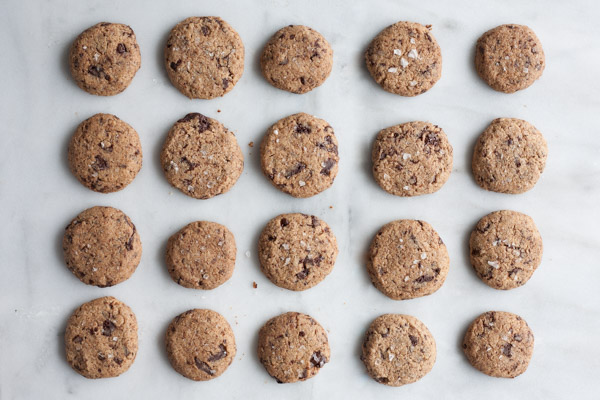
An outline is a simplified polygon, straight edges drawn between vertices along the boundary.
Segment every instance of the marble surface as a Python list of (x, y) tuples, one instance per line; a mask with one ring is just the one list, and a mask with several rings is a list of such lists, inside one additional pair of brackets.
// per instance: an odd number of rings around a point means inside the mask
[[(2, 1), (0, 5), (1, 138), (0, 155), (0, 266), (0, 399), (227, 398), (386, 398), (394, 396), (414, 399), (597, 398), (599, 389), (600, 351), (600, 238), (598, 234), (600, 191), (600, 84), (597, 78), (600, 53), (599, 3), (591, 1), (427, 1), (178, 1)], [(169, 187), (158, 163), (159, 149), (172, 122), (194, 110), (219, 119), (236, 133), (246, 159), (245, 171), (230, 193), (205, 201), (194, 200)], [(171, 26), (191, 15), (220, 15), (239, 32), (246, 46), (246, 72), (234, 90), (221, 99), (189, 101), (170, 84), (162, 65), (162, 49)], [(274, 189), (260, 172), (258, 147), (250, 148), (248, 142), (259, 143), (267, 127), (282, 117), (302, 110), (330, 121), (338, 137), (341, 160), (339, 174), (332, 189), (310, 199), (294, 199)], [(435, 295), (408, 301), (392, 301), (373, 288), (366, 273), (363, 257), (374, 232), (387, 221), (401, 218), (418, 218), (430, 222), (446, 242), (452, 262), (447, 281)], [(379, 129), (410, 120), (429, 120), (444, 128), (454, 149), (454, 168), (448, 183), (436, 194), (406, 199), (388, 195), (376, 185), (370, 173), (370, 145)], [(111, 205), (129, 214), (140, 232), (144, 250), (140, 266), (130, 280), (111, 288), (102, 289), (81, 284), (65, 267), (60, 246), (65, 225), (82, 210), (95, 205)], [(341, 251), (332, 274), (315, 288), (298, 294), (277, 288), (260, 273), (256, 254), (257, 238), (266, 221), (281, 212), (313, 213), (328, 222), (337, 236)], [(92, 381), (75, 374), (65, 360), (62, 338), (68, 316), (84, 301), (110, 294), (131, 305), (139, 320), (139, 354), (131, 369), (119, 378)], [(534, 217), (546, 245), (542, 265), (525, 287), (505, 292), (489, 288), (476, 277), (468, 261), (468, 235), (478, 218), (496, 209), (515, 209)], [(474, 140), (494, 117), (526, 118), (543, 132), (550, 146), (547, 168), (534, 190), (521, 195), (505, 195), (482, 191), (474, 182), (469, 166)], [(66, 163), (66, 145), (77, 123), (97, 112), (115, 113), (140, 132), (145, 165), (133, 183), (121, 192), (105, 195), (88, 191), (69, 173)], [(387, 94), (375, 84), (364, 67), (363, 53), (370, 39), (384, 27), (400, 19), (430, 24), (443, 52), (443, 77), (431, 91), (414, 99)], [(436, 337), (438, 354), (433, 371), (417, 383), (400, 388), (385, 387), (368, 378), (358, 355), (365, 328), (378, 315), (390, 312), (411, 314), (422, 320)], [(142, 67), (126, 92), (114, 97), (94, 97), (80, 90), (69, 76), (66, 58), (71, 41), (85, 28), (103, 20), (127, 23), (135, 30), (142, 52)], [(314, 379), (299, 384), (279, 385), (265, 373), (255, 354), (258, 328), (269, 318), (289, 309), (309, 313), (329, 331), (332, 360)], [(168, 363), (163, 344), (164, 330), (174, 316), (190, 308), (211, 308), (226, 316), (236, 335), (238, 354), (228, 371), (218, 379), (198, 384), (178, 375)], [(171, 281), (163, 261), (166, 239), (185, 224), (203, 218), (226, 224), (237, 238), (238, 258), (233, 278), (217, 290), (205, 292), (182, 288)], [(258, 64), (260, 50), (272, 33), (286, 24), (307, 24), (324, 34), (334, 49), (334, 71), (323, 86), (303, 96), (274, 89), (262, 78)], [(472, 63), (475, 40), (486, 30), (503, 23), (523, 23), (533, 28), (543, 43), (548, 65), (541, 79), (525, 91), (507, 95), (490, 90), (477, 76)], [(535, 351), (528, 372), (514, 380), (492, 379), (470, 367), (459, 346), (469, 321), (485, 310), (506, 310), (523, 315), (535, 333)]]

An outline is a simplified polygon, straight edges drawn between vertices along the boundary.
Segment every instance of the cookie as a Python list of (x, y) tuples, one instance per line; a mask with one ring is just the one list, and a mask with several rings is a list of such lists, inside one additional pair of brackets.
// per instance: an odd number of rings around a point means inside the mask
[(165, 340), (168, 358), (173, 368), (182, 375), (194, 381), (206, 381), (219, 377), (231, 364), (236, 354), (236, 347), (234, 334), (227, 320), (217, 312), (205, 309), (194, 309), (185, 312), (174, 318), (167, 329)]
[(494, 120), (480, 136), (475, 145), (472, 162), (474, 177), (478, 185), (484, 189), (496, 192), (514, 194), (523, 193), (533, 188), (540, 177), (545, 167), (548, 151), (546, 141), (540, 132), (531, 124), (523, 120), (512, 118), (500, 118)]
[(81, 89), (91, 94), (103, 96), (111, 96), (122, 92), (128, 87), (141, 65), (141, 55), (134, 31), (127, 25), (103, 22), (95, 25), (82, 32), (71, 45), (69, 58), (71, 75)]
[(337, 242), (335, 236), (326, 223), (315, 216), (295, 213), (293, 214), (282, 214), (270, 220), (263, 230), (259, 238), (258, 253), (262, 272), (277, 286), (296, 291), (306, 290), (316, 285), (324, 279), (333, 269), (338, 252)]
[(63, 246), (64, 258), (67, 266), (76, 277), (86, 284), (102, 287), (112, 286), (127, 280), (135, 271), (140, 261), (142, 253), (142, 247), (139, 235), (134, 225), (127, 215), (115, 208), (95, 206), (82, 212), (66, 227), (63, 239)]
[(377, 35), (370, 44), (365, 53), (365, 59), (367, 67), (372, 77), (384, 90), (399, 95), (411, 97), (421, 94), (431, 89), (440, 78), (442, 70), (442, 56), (440, 47), (431, 32), (431, 25), (424, 26), (417, 23), (400, 21), (386, 28)]
[(333, 52), (327, 40), (318, 32), (309, 27), (300, 25), (291, 25), (283, 28), (275, 33), (264, 47), (261, 57), (261, 67), (263, 75), (270, 84), (280, 89), (293, 93), (302, 94), (310, 91), (323, 84), (331, 73), (333, 62)]
[(261, 166), (264, 174), (276, 188), (295, 197), (304, 198), (313, 196), (329, 188), (333, 183), (338, 171), (338, 143), (332, 128), (326, 121), (304, 113), (298, 113), (282, 119), (269, 128), (261, 143)]
[(287, 312), (271, 319), (260, 329), (258, 341), (258, 356), (260, 361), (266, 369), (268, 373), (280, 383), (289, 383), (306, 380), (313, 377), (330, 361), (330, 350), (326, 332), (318, 322), (308, 315), (296, 312)]
[(480, 77), (494, 90), (506, 93), (513, 93), (531, 86), (542, 74), (545, 67), (545, 57), (541, 43), (536, 35), (528, 26), (510, 24), (499, 26), (483, 34), (477, 41), (475, 56), (475, 67)]
[(395, 300), (403, 300), (430, 295), (439, 289), (445, 281), (449, 267), (449, 256), (445, 245), (435, 230), (427, 222), (415, 220), (397, 220), (384, 225), (375, 236), (370, 245), (367, 269), (371, 279), (376, 288), (389, 297)]
[(431, 371), (436, 359), (436, 343), (428, 328), (418, 319), (409, 315), (393, 314), (384, 314), (375, 319), (368, 328), (362, 347), (361, 359), (365, 365), (368, 373), (377, 382), (390, 386), (400, 386), (418, 381)]
[(142, 166), (142, 150), (138, 134), (130, 125), (111, 114), (97, 114), (82, 122), (77, 128), (70, 141), (68, 149), (68, 160), (70, 169), (74, 176), (86, 187), (96, 192), (107, 193), (118, 191), (124, 188), (133, 181)]
[(231, 189), (241, 175), (244, 165), (243, 155), (234, 134), (216, 120), (197, 113), (191, 113), (176, 122), (170, 130), (163, 145), (161, 153), (161, 163), (166, 177), (170, 184), (188, 196), (198, 199), (207, 199), (225, 193)]
[(166, 261), (169, 273), (175, 282), (187, 288), (202, 289), (213, 289), (221, 285), (231, 278), (235, 267), (236, 253), (236, 244), (233, 234), (224, 226), (217, 223), (205, 221), (197, 221), (187, 225), (168, 239), (166, 254)]
[(171, 31), (167, 41), (164, 53), (166, 71), (173, 85), (183, 94), (192, 99), (210, 99), (223, 96), (231, 91), (243, 74), (244, 66), (244, 46), (238, 33), (226, 22), (218, 17), (190, 17), (177, 24)]
[(71, 315), (67, 323), (64, 340), (67, 361), (76, 372), (87, 378), (93, 379), (119, 376), (130, 368), (134, 361), (138, 350), (138, 327), (136, 317), (130, 308), (125, 304), (113, 297), (102, 297), (83, 304)]
[(447, 181), (451, 173), (453, 160), (453, 150), (443, 130), (439, 127), (427, 122), (415, 121), (394, 126), (381, 130), (375, 139), (372, 151), (373, 176), (380, 187), (389, 193), (398, 196), (406, 197), (432, 193), (440, 189)]
[(476, 318), (469, 327), (465, 335), (462, 346), (469, 362), (476, 368), (487, 375), (495, 377), (513, 378), (525, 372), (532, 356), (534, 347), (534, 335), (527, 323), (520, 316), (507, 312), (491, 311), (483, 314)]

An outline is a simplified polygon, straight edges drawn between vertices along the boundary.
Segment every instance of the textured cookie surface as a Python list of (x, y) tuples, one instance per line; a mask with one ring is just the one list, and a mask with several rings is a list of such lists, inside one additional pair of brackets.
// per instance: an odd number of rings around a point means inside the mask
[(385, 314), (375, 319), (367, 330), (362, 347), (362, 354), (361, 358), (365, 365), (369, 375), (378, 382), (390, 386), (400, 386), (418, 381), (431, 371), (436, 359), (436, 345), (433, 337), (425, 325), (415, 317), (397, 314)]
[(519, 316), (508, 312), (491, 311), (483, 314), (476, 318), (467, 330), (463, 342), (463, 349), (469, 361), (476, 368), (487, 375), (498, 377), (513, 378), (525, 372), (532, 356), (534, 347), (534, 336), (526, 321)]
[(138, 350), (137, 321), (135, 316), (131, 309), (125, 304), (113, 297), (103, 297), (83, 304), (72, 314), (67, 323), (65, 334), (65, 347), (67, 360), (73, 369), (84, 377), (93, 379), (118, 376), (128, 370), (134, 361)]
[(326, 121), (304, 113), (299, 113), (284, 118), (275, 123), (266, 133), (261, 144), (261, 164), (264, 175), (270, 180), (273, 185), (282, 191), (296, 197), (305, 198), (318, 194), (331, 186), (338, 172), (338, 143), (332, 128)]
[(316, 375), (319, 371), (330, 359), (330, 350), (327, 335), (325, 331), (318, 322), (308, 315), (295, 312), (287, 312), (271, 319), (260, 329), (258, 341), (258, 356), (268, 373), (280, 383), (289, 383), (306, 380)]
[(135, 271), (140, 261), (142, 253), (142, 247), (139, 235), (134, 225), (126, 214), (116, 208), (95, 206), (84, 211), (74, 218), (66, 228), (63, 239), (63, 248), (66, 265), (76, 277), (86, 284), (102, 287), (113, 286), (128, 279)]
[(418, 121), (414, 121), (394, 126), (381, 130), (375, 140), (372, 151), (373, 175), (378, 184), (389, 193), (399, 196), (413, 196), (432, 193), (440, 189), (448, 179), (452, 170), (453, 156), (453, 150), (443, 130), (439, 127), (430, 123)]
[(95, 95), (108, 96), (117, 94), (125, 90), (131, 82), (141, 65), (141, 57), (139, 47), (133, 30), (127, 25), (103, 22), (95, 25), (82, 32), (75, 40), (71, 46), (69, 58), (71, 74), (79, 87), (87, 92)]
[(542, 134), (531, 124), (523, 120), (511, 118), (500, 118), (494, 120), (480, 136), (475, 145), (472, 163), (474, 177), (479, 186), (487, 190), (504, 193), (516, 194), (525, 192), (533, 188), (544, 170), (548, 152), (547, 144)]
[(165, 49), (165, 66), (169, 77), (174, 86), (182, 93), (189, 98), (209, 99), (222, 96), (231, 91), (243, 74), (244, 66), (244, 47), (240, 36), (229, 24), (218, 17), (190, 17), (177, 24), (172, 30), (167, 41)]

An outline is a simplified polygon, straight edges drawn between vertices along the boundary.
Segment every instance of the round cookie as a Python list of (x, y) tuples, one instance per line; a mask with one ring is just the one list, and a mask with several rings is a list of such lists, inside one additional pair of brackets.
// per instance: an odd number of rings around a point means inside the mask
[(197, 113), (191, 113), (176, 122), (170, 130), (163, 145), (161, 153), (161, 163), (166, 177), (170, 184), (188, 196), (199, 199), (207, 199), (225, 193), (231, 189), (241, 175), (244, 165), (243, 155), (234, 134), (216, 120)]
[(365, 54), (366, 65), (372, 77), (384, 90), (399, 95), (411, 97), (421, 94), (432, 88), (441, 77), (442, 67), (442, 56), (440, 47), (430, 31), (431, 25), (424, 26), (417, 23), (400, 21), (386, 28), (377, 35), (370, 44)]
[(102, 287), (112, 286), (127, 280), (135, 271), (140, 261), (142, 253), (142, 247), (139, 235), (134, 225), (127, 215), (115, 208), (95, 206), (82, 212), (66, 227), (63, 239), (63, 249), (66, 265), (76, 277), (86, 284)]
[(244, 66), (244, 46), (238, 33), (226, 22), (218, 17), (190, 17), (177, 24), (171, 31), (167, 41), (164, 54), (167, 73), (173, 85), (186, 96), (192, 99), (210, 99), (222, 96), (231, 91), (243, 74)]
[(103, 96), (112, 96), (125, 90), (130, 84), (141, 65), (141, 57), (139, 47), (133, 30), (127, 25), (103, 22), (95, 25), (82, 32), (71, 45), (69, 58), (71, 75), (80, 88), (91, 94)]
[(368, 374), (378, 382), (390, 386), (400, 386), (418, 381), (431, 371), (436, 359), (436, 343), (428, 328), (419, 320), (412, 316), (397, 314), (384, 314), (375, 319), (368, 328), (362, 347), (361, 359), (365, 364)]
[(73, 174), (83, 185), (96, 192), (107, 193), (118, 191), (124, 188), (133, 181), (142, 166), (142, 150), (138, 134), (130, 125), (111, 114), (97, 114), (82, 122), (77, 128), (70, 141), (68, 149), (68, 160), (70, 169)]
[(215, 311), (204, 309), (194, 309), (185, 312), (174, 318), (167, 329), (165, 340), (168, 358), (173, 368), (182, 375), (194, 381), (207, 381), (218, 377), (231, 365), (236, 353), (236, 347), (234, 334), (229, 324), (224, 317)]
[(217, 223), (205, 221), (197, 221), (187, 225), (168, 239), (166, 254), (166, 261), (169, 273), (175, 282), (187, 288), (202, 289), (213, 289), (219, 286), (231, 278), (235, 267), (236, 253), (236, 244), (233, 234), (224, 226)]
[(73, 369), (84, 377), (92, 379), (112, 377), (116, 377), (128, 370), (135, 360), (138, 348), (137, 323), (135, 315), (127, 305), (113, 297), (102, 297), (83, 304), (72, 314), (67, 323), (65, 334), (65, 347), (67, 360)]
[(370, 245), (367, 267), (368, 272), (375, 287), (387, 296), (395, 300), (403, 300), (430, 295), (439, 289), (445, 281), (449, 267), (449, 256), (445, 245), (435, 230), (427, 222), (415, 220), (397, 220), (384, 225), (375, 236)]
[(439, 127), (430, 123), (418, 121), (414, 121), (394, 126), (381, 130), (375, 140), (372, 151), (373, 175), (379, 186), (389, 193), (398, 196), (406, 197), (432, 193), (440, 189), (448, 179), (452, 170), (453, 156), (453, 150), (443, 130)]
[(532, 356), (534, 347), (534, 336), (526, 321), (519, 316), (508, 312), (492, 311), (483, 314), (476, 318), (469, 327), (465, 335), (462, 346), (465, 353), (470, 363), (476, 368), (487, 375), (495, 377), (513, 378), (525, 372)]
[(276, 32), (264, 47), (261, 57), (261, 67), (263, 75), (268, 82), (278, 88), (293, 93), (302, 94), (310, 91), (324, 83), (331, 73), (333, 62), (333, 52), (328, 42), (321, 34), (307, 26), (297, 25), (289, 25)]
[(266, 369), (268, 373), (280, 383), (289, 383), (306, 380), (316, 375), (319, 371), (330, 359), (330, 350), (326, 332), (318, 322), (308, 315), (296, 312), (287, 312), (271, 319), (260, 329), (258, 341), (258, 356), (260, 361)]
[(314, 216), (295, 213), (293, 214), (282, 214), (270, 220), (263, 230), (259, 239), (258, 251), (261, 269), (266, 276), (277, 286), (296, 291), (306, 290), (316, 285), (324, 279), (333, 269), (338, 252), (337, 242), (333, 233), (325, 222)]
[(472, 167), (475, 179), (478, 185), (484, 189), (502, 193), (517, 194), (525, 192), (533, 188), (544, 170), (548, 152), (547, 144), (542, 134), (531, 124), (523, 120), (512, 118), (500, 118), (494, 120), (479, 137), (474, 148)]
[(545, 57), (541, 43), (536, 35), (528, 26), (510, 24), (499, 26), (483, 34), (477, 41), (475, 56), (475, 67), (480, 77), (494, 90), (506, 93), (512, 93), (526, 88), (533, 84), (541, 76), (545, 66)]
[(282, 191), (295, 197), (304, 198), (313, 196), (329, 188), (333, 183), (338, 171), (338, 143), (332, 128), (326, 121), (304, 113), (298, 113), (282, 119), (269, 128), (261, 143), (261, 164), (264, 175), (270, 180), (273, 185)]

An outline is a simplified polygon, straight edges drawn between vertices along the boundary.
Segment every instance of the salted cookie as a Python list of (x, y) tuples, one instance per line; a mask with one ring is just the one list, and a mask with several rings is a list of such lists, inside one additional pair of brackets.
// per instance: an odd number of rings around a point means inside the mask
[(65, 334), (65, 347), (67, 360), (73, 369), (84, 377), (92, 379), (112, 377), (118, 376), (128, 370), (135, 360), (138, 348), (137, 321), (135, 315), (127, 305), (113, 297), (102, 297), (83, 304), (72, 314), (67, 323)]
[(445, 281), (449, 267), (449, 256), (445, 245), (435, 230), (427, 222), (415, 220), (397, 220), (384, 225), (375, 236), (370, 245), (367, 267), (368, 272), (375, 287), (387, 296), (395, 300), (403, 300), (430, 295), (439, 289)]
[(133, 30), (127, 25), (103, 22), (95, 25), (82, 32), (71, 45), (69, 58), (71, 75), (80, 88), (91, 94), (103, 96), (112, 96), (125, 90), (130, 84), (141, 65), (141, 57), (139, 47)]
[(264, 47), (261, 58), (261, 67), (263, 75), (267, 81), (277, 88), (290, 92), (300, 94), (308, 92), (321, 85), (327, 79), (331, 72), (333, 63), (333, 52), (328, 42), (321, 34), (307, 26), (297, 25), (289, 25), (276, 32)]
[(545, 66), (545, 57), (541, 43), (536, 35), (528, 26), (510, 24), (499, 26), (483, 34), (477, 41), (475, 57), (475, 66), (480, 77), (491, 87), (495, 90), (507, 93), (512, 93), (526, 88), (533, 84), (541, 76)]
[(523, 120), (512, 118), (500, 118), (494, 120), (480, 136), (475, 145), (472, 163), (474, 177), (478, 185), (487, 190), (503, 193), (516, 194), (525, 192), (533, 188), (544, 170), (548, 152), (547, 144), (542, 134), (531, 124)]
[(316, 375), (319, 371), (330, 359), (330, 350), (326, 332), (318, 322), (308, 315), (296, 312), (287, 312), (271, 319), (260, 329), (258, 341), (258, 356), (260, 361), (266, 369), (268, 373), (280, 383), (289, 383), (306, 380)]
[(390, 386), (400, 386), (418, 381), (431, 371), (436, 359), (436, 343), (428, 328), (418, 319), (409, 315), (393, 314), (384, 314), (375, 319), (368, 328), (362, 347), (361, 359), (365, 364), (368, 374), (378, 382)]
[(479, 316), (472, 322), (465, 335), (462, 346), (465, 353), (470, 363), (476, 368), (487, 375), (495, 377), (513, 378), (525, 372), (532, 356), (534, 347), (534, 334), (527, 324), (520, 316), (508, 312), (490, 311)]
[(167, 329), (165, 340), (168, 358), (173, 368), (182, 375), (194, 381), (207, 381), (218, 377), (231, 365), (236, 353), (236, 347), (234, 334), (227, 320), (217, 312), (206, 309), (194, 309), (185, 312), (174, 318)]
[(452, 170), (453, 156), (453, 150), (443, 130), (439, 127), (430, 123), (418, 121), (414, 121), (394, 126), (381, 130), (375, 140), (372, 151), (373, 174), (376, 181), (385, 191), (394, 195), (406, 197), (432, 193), (440, 189), (448, 179)]
[(134, 225), (127, 215), (115, 208), (96, 206), (81, 212), (66, 228), (63, 239), (63, 249), (66, 265), (76, 277), (86, 284), (102, 287), (112, 286), (127, 280), (135, 271), (140, 261), (142, 253), (142, 247), (139, 235)]
[(442, 55), (439, 45), (431, 33), (431, 25), (424, 26), (417, 23), (401, 21), (386, 28), (373, 39), (365, 53), (365, 59), (368, 70), (377, 83), (385, 90), (392, 93), (411, 97), (421, 94), (432, 88), (441, 77), (442, 67)]
[(225, 127), (218, 121), (198, 113), (191, 113), (176, 122), (170, 130), (163, 145), (161, 153), (161, 163), (166, 177), (170, 184), (187, 195), (199, 199), (207, 199), (225, 193), (231, 189), (241, 175), (244, 164), (243, 155), (234, 134)]
[(269, 128), (261, 143), (261, 164), (264, 175), (270, 180), (273, 185), (282, 191), (295, 197), (304, 198), (318, 194), (331, 186), (338, 172), (338, 143), (332, 127), (325, 121), (316, 117), (303, 113), (298, 113), (282, 119)]
[(177, 24), (171, 31), (167, 41), (164, 54), (167, 73), (173, 85), (182, 93), (189, 98), (210, 99), (222, 96), (231, 91), (243, 74), (244, 66), (244, 46), (238, 33), (226, 22), (218, 17), (190, 17)]

